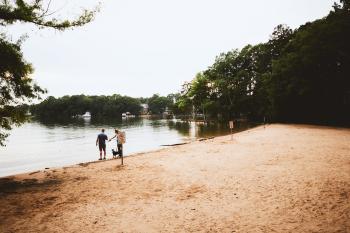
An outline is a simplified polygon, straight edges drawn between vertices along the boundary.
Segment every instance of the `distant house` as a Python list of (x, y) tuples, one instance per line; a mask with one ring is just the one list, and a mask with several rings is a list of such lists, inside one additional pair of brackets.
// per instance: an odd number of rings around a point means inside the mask
[(141, 107), (141, 115), (145, 115), (149, 113), (149, 108), (148, 104), (142, 104), (140, 105)]

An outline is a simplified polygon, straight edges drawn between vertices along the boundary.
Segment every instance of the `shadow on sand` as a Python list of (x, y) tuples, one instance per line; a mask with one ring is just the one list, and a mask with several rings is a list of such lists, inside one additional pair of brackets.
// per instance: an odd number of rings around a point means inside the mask
[(15, 193), (23, 191), (32, 191), (44, 188), (48, 188), (52, 186), (60, 184), (63, 181), (61, 181), (57, 179), (49, 179), (42, 181), (40, 181), (36, 179), (26, 179), (19, 181), (14, 180), (14, 178), (1, 178), (0, 181), (0, 195)]

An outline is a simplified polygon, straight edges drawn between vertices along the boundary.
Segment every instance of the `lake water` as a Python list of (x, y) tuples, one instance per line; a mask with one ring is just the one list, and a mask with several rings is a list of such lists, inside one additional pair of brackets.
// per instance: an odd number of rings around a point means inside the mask
[[(227, 124), (216, 124), (207, 126), (192, 122), (191, 123), (173, 119), (174, 120), (156, 119), (158, 120), (144, 119), (133, 119), (123, 120), (94, 122), (89, 120), (80, 119), (73, 122), (55, 123), (32, 121), (12, 130), (10, 135), (7, 140), (6, 147), (0, 147), (0, 177), (15, 174), (39, 170), (47, 168), (58, 167), (96, 160), (99, 156), (99, 151), (95, 144), (97, 135), (103, 127), (106, 129), (106, 134), (111, 138), (114, 134), (114, 127), (126, 132), (126, 143), (124, 146), (124, 155), (126, 156), (139, 152), (144, 152), (162, 148), (165, 145), (180, 143), (206, 137), (224, 135), (229, 134), (229, 129)], [(116, 142), (112, 141), (107, 144), (107, 158), (111, 158), (111, 149), (116, 147)], [(245, 124), (236, 130), (243, 130), (249, 126)]]

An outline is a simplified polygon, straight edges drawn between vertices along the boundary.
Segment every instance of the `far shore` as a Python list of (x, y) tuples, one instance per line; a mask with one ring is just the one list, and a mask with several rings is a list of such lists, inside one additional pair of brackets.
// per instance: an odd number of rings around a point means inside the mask
[(272, 124), (255, 128), (235, 134), (232, 140), (230, 135), (168, 147), (155, 151), (135, 154), (124, 158), (124, 166), (120, 165), (120, 159), (100, 162), (89, 162), (67, 167), (50, 169), (0, 178), (0, 231), (5, 233), (14, 232), (350, 232), (350, 129), (305, 125)]

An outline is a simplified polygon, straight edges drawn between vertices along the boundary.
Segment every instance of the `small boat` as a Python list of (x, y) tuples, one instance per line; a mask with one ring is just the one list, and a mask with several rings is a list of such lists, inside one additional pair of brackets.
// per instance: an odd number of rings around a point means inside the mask
[(122, 118), (133, 118), (136, 116), (134, 115), (133, 115), (129, 112), (125, 112), (127, 113), (122, 113)]
[(91, 113), (90, 112), (86, 112), (85, 114), (81, 116), (82, 118), (87, 119), (91, 119)]

